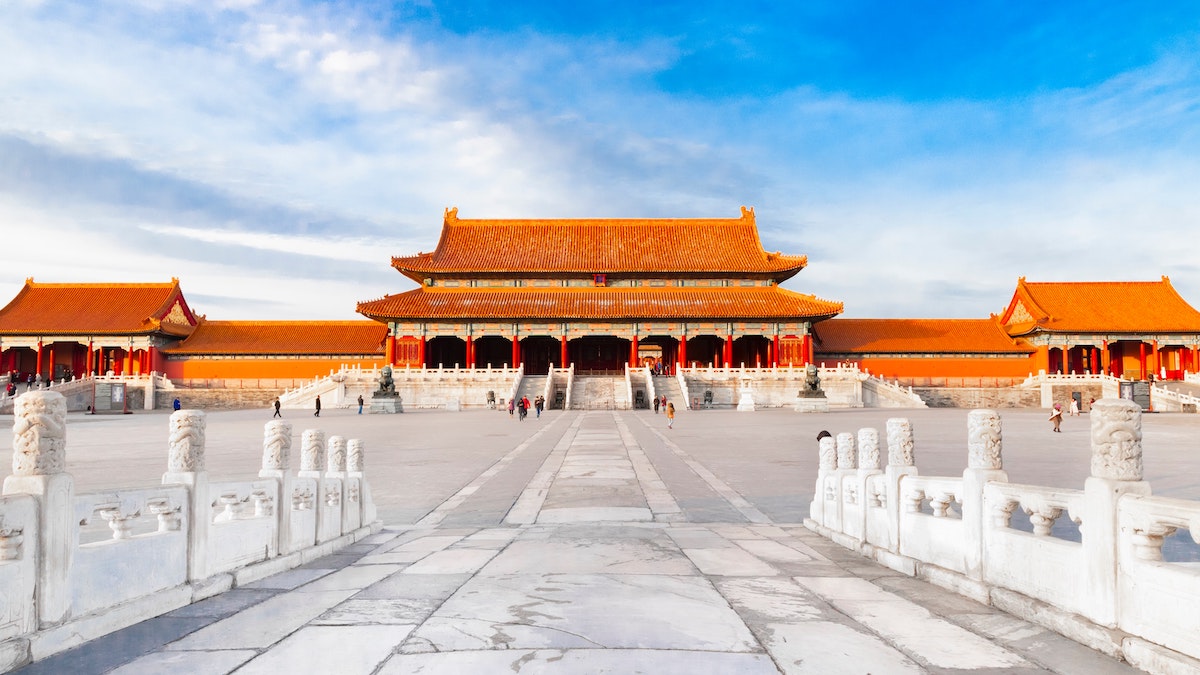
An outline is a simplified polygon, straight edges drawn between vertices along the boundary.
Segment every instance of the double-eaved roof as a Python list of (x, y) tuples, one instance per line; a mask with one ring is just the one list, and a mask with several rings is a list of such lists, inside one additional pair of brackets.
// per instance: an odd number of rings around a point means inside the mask
[(1168, 277), (1163, 276), (1161, 281), (1139, 282), (1027, 282), (1024, 277), (1020, 278), (1014, 295), (1000, 321), (1010, 335), (1018, 336), (1039, 332), (1068, 333), (1119, 333), (1142, 334), (1167, 333), (1200, 333), (1200, 313), (1183, 299), (1173, 287)]
[(15, 298), (0, 310), (0, 335), (128, 335), (163, 334), (174, 337), (190, 335), (197, 321), (182, 295), (178, 279), (163, 283), (37, 283), (30, 277)]
[[(668, 320), (821, 320), (841, 313), (843, 304), (779, 288), (777, 284), (799, 272), (808, 262), (805, 256), (767, 252), (762, 248), (753, 210), (743, 207), (738, 218), (676, 219), (459, 219), (456, 209), (447, 209), (439, 242), (434, 252), (393, 258), (392, 266), (424, 287), (357, 304), (359, 313), (377, 320), (607, 320), (663, 319)], [(476, 286), (472, 279), (585, 278), (591, 275), (605, 275), (599, 287), (557, 286)], [(685, 279), (726, 279), (722, 286), (682, 285)], [(610, 285), (617, 279), (641, 279), (640, 285)], [(464, 286), (447, 288), (437, 281), (455, 279)]]
[(743, 207), (740, 218), (672, 219), (458, 219), (457, 209), (447, 209), (439, 242), (434, 252), (392, 258), (393, 267), (416, 281), (443, 276), (492, 274), (505, 275), (586, 274), (601, 273), (630, 276), (667, 275), (760, 277), (781, 281), (794, 275), (807, 264), (807, 257), (764, 252), (759, 238), (753, 210)]

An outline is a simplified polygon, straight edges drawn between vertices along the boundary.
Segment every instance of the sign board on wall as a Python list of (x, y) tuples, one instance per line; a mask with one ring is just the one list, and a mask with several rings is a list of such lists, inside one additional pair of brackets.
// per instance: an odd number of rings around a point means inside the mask
[(123, 414), (129, 412), (127, 406), (126, 383), (96, 382), (93, 389), (92, 413), (114, 413)]

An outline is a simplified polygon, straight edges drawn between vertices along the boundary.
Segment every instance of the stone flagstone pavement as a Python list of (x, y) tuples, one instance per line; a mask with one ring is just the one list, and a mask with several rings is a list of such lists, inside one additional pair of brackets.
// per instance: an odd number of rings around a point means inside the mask
[[(1140, 672), (1030, 623), (877, 565), (810, 532), (797, 522), (775, 522), (688, 451), (654, 416), (624, 412), (569, 412), (541, 419), (539, 429), (414, 523), (392, 526), (338, 553), (126, 629), (21, 669), (20, 673), (218, 674), (319, 673), (398, 675), (412, 673), (877, 673), (1127, 673)], [(389, 489), (371, 473), (375, 493)]]

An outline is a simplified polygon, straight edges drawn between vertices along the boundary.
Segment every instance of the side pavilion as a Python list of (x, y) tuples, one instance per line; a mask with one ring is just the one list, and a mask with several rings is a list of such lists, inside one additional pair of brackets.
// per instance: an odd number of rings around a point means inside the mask
[(37, 283), (29, 277), (18, 295), (0, 310), (0, 373), (19, 373), (21, 377), (38, 374), (44, 379), (58, 379), (111, 372), (120, 375), (133, 375), (162, 370), (162, 348), (175, 344), (192, 333), (198, 321), (183, 296), (178, 278), (165, 283)]
[(357, 305), (357, 312), (389, 326), (385, 360), (397, 366), (494, 367), (524, 365), (526, 374), (545, 374), (552, 363), (560, 368), (573, 363), (580, 371), (611, 371), (660, 359), (664, 365), (761, 366), (806, 364), (812, 361), (812, 327), (842, 312), (843, 305), (778, 287), (808, 264), (806, 257), (763, 250), (752, 209), (743, 207), (740, 217), (723, 219), (624, 219), (488, 220), (460, 219), (453, 208), (446, 211), (441, 236), (434, 252), (393, 258), (391, 265), (421, 287)]

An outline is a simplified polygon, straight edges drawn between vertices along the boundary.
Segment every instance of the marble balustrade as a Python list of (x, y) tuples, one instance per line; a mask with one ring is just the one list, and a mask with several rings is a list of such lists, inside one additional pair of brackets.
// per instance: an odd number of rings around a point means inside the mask
[[(1150, 485), (1142, 479), (1141, 410), (1136, 404), (1120, 399), (1102, 399), (1091, 410), (1092, 472), (1081, 490), (1009, 483), (1003, 469), (1000, 415), (992, 410), (973, 410), (968, 417), (968, 462), (961, 477), (922, 477), (915, 466), (912, 427), (906, 419), (894, 418), (887, 422), (887, 465), (880, 469), (877, 449), (854, 456), (850, 433), (820, 440), (819, 469), (807, 527), (903, 573), (917, 576), (1044, 625), (1113, 656), (1151, 652), (1163, 662), (1193, 667), (1200, 656), (1200, 563), (1163, 561), (1163, 539), (1182, 529), (1200, 542), (1200, 502), (1151, 496)], [(877, 430), (863, 429), (858, 438), (876, 439)], [(1028, 523), (1015, 524), (1013, 515), (1019, 512)]]
[(170, 416), (166, 469), (161, 486), (77, 494), (66, 466), (66, 402), (60, 393), (44, 391), (21, 395), (14, 414), (13, 470), (0, 497), (0, 584), (4, 597), (0, 607), (0, 669), (46, 656), (239, 585), (311, 561), (380, 529), (363, 470), (363, 443), (356, 439), (329, 438), (333, 451), (326, 462), (326, 436), (318, 430), (304, 431), (300, 471), (291, 471), (291, 424), (280, 421), (267, 422), (264, 433), (262, 469), (257, 477), (239, 481), (208, 482), (204, 459), (205, 413), (181, 409)]

